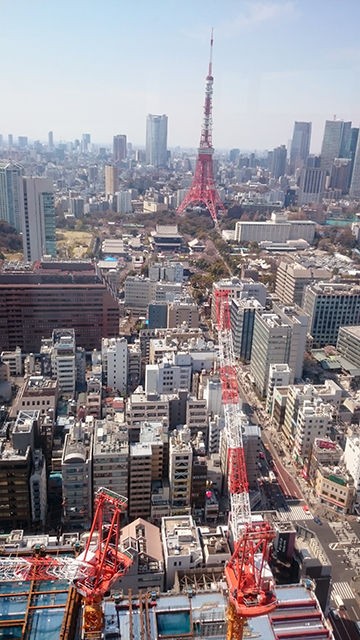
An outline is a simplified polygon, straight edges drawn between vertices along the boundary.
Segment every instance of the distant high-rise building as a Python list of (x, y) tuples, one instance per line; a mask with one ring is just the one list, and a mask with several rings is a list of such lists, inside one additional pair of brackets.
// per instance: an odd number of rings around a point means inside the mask
[(82, 134), (81, 147), (81, 152), (84, 153), (88, 153), (90, 149), (91, 141), (91, 135), (88, 133), (84, 133)]
[(9, 162), (4, 164), (0, 165), (0, 220), (6, 221), (18, 231), (21, 231), (22, 227), (24, 201), (23, 197), (22, 166)]
[(240, 154), (240, 150), (237, 148), (233, 148), (235, 149), (231, 149), (229, 153), (229, 159), (231, 163), (237, 164), (239, 160)]
[(24, 149), (28, 146), (28, 137), (26, 136), (19, 136), (18, 139), (18, 144), (19, 148)]
[[(358, 134), (357, 139), (356, 150), (353, 161), (353, 165), (351, 181), (349, 193), (351, 197), (356, 197), (356, 198), (360, 197), (360, 137)], [(353, 134), (353, 135), (355, 139), (355, 134)], [(1, 208), (1, 202), (0, 205)]]
[(302, 170), (300, 180), (298, 200), (298, 204), (302, 205), (310, 203), (318, 203), (321, 201), (325, 187), (326, 174), (326, 170), (321, 168), (321, 162), (319, 156), (309, 156), (306, 161), (306, 165)]
[(8, 134), (8, 146), (9, 148), (13, 147), (13, 134)]
[(167, 165), (167, 133), (168, 119), (166, 115), (154, 115), (150, 114), (147, 116), (146, 131), (146, 164), (158, 167), (163, 167)]
[(273, 178), (277, 179), (285, 174), (286, 170), (286, 166), (287, 150), (285, 145), (282, 145), (272, 150), (270, 169)]
[(351, 158), (335, 158), (331, 168), (330, 179), (330, 185), (331, 189), (335, 189), (339, 190), (343, 194), (348, 193), (349, 189), (351, 176), (352, 162)]
[(110, 195), (114, 195), (118, 190), (118, 170), (116, 166), (110, 165), (105, 165), (105, 194), (107, 198)]
[(54, 146), (53, 131), (49, 131), (48, 134), (48, 148), (49, 150), (53, 150)]
[(24, 203), (22, 227), (23, 235), (23, 242), (24, 260), (31, 262), (41, 259), (44, 255), (56, 256), (55, 220), (54, 191), (52, 181), (46, 178), (30, 177), (24, 177), (23, 182)]
[(290, 151), (290, 172), (291, 174), (295, 173), (296, 169), (300, 169), (304, 166), (310, 150), (311, 130), (312, 125), (311, 122), (303, 122), (295, 121)]
[(321, 150), (321, 168), (329, 174), (334, 158), (342, 158), (350, 157), (351, 127), (351, 122), (346, 122), (334, 119), (334, 120), (326, 120)]
[(127, 155), (127, 139), (126, 135), (118, 134), (113, 137), (113, 158), (114, 162), (120, 162), (126, 159)]

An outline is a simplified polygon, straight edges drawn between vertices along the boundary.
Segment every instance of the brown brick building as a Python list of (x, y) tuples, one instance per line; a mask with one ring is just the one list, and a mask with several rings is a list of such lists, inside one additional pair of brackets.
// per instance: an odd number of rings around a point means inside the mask
[(118, 336), (119, 322), (119, 307), (115, 294), (108, 283), (104, 280), (91, 262), (73, 261), (65, 262), (51, 261), (35, 263), (30, 270), (24, 266), (10, 268), (5, 264), (0, 272), (0, 350), (15, 349), (17, 345), (25, 352), (39, 352), (42, 337), (51, 337), (53, 329), (66, 327), (75, 329), (77, 346), (90, 350), (101, 347), (101, 337)]

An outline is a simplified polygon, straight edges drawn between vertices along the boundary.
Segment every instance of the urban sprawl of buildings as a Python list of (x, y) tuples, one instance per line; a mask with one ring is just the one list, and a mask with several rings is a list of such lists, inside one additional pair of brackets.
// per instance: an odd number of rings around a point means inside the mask
[[(300, 625), (316, 625), (316, 638), (332, 638), (329, 619), (335, 629), (342, 623), (342, 600), (351, 602), (350, 622), (360, 618), (360, 525), (360, 269), (359, 265), (360, 163), (359, 129), (341, 120), (326, 120), (320, 155), (310, 155), (311, 122), (295, 122), (290, 149), (282, 145), (260, 156), (235, 149), (215, 156), (214, 168), (219, 194), (228, 211), (213, 234), (228, 250), (225, 256), (210, 237), (213, 224), (208, 218), (208, 232), (196, 237), (180, 225), (184, 217), (195, 220), (205, 213), (196, 208), (179, 218), (174, 217), (191, 183), (197, 153), (167, 147), (167, 115), (147, 116), (145, 149), (135, 149), (124, 134), (114, 136), (112, 148), (92, 144), (90, 133), (71, 143), (57, 143), (51, 131), (46, 143), (0, 136), (0, 225), (21, 240), (23, 259), (1, 260), (0, 273), (0, 542), (3, 554), (29, 551), (38, 540), (51, 552), (82, 544), (93, 518), (93, 497), (102, 486), (128, 499), (120, 543), (133, 555), (132, 567), (115, 589), (120, 595), (168, 592), (165, 611), (172, 607), (187, 611), (192, 601), (193, 637), (226, 637), (226, 608), (223, 572), (233, 544), (228, 534), (228, 445), (224, 423), (215, 302), (217, 291), (228, 291), (231, 328), (242, 406), (237, 422), (242, 430), (252, 512), (272, 522), (276, 536), (270, 565), (278, 586), (278, 613), (302, 601)], [(209, 261), (209, 244), (224, 262), (229, 253), (238, 265), (225, 277), (213, 277), (196, 296), (194, 276), (203, 277)], [(79, 255), (58, 244), (56, 233), (71, 229), (92, 231), (91, 244)], [(130, 638), (124, 613), (110, 600), (105, 603), (105, 638), (112, 638), (114, 624), (124, 638)], [(283, 638), (276, 615), (250, 622), (257, 638)], [(343, 229), (344, 237), (328, 251), (330, 229)], [(295, 627), (287, 637), (300, 638)]]

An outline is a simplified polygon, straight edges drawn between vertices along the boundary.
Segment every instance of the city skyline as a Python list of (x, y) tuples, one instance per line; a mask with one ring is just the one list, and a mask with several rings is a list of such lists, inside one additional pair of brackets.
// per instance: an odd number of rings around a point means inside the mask
[[(151, 4), (141, 1), (135, 7), (121, 6), (115, 1), (93, 2), (90, 8), (81, 0), (74, 5), (67, 0), (56, 7), (42, 1), (30, 5), (21, 0), (15, 4), (3, 4), (1, 38), (3, 50), (11, 51), (2, 74), (3, 99), (0, 109), (1, 133), (46, 140), (48, 130), (54, 131), (54, 141), (78, 138), (83, 131), (90, 131), (94, 142), (110, 144), (114, 135), (122, 131), (134, 145), (145, 146), (146, 114), (167, 114), (169, 121), (168, 146), (197, 147), (199, 139), (210, 30), (214, 26), (214, 148), (266, 149), (289, 143), (295, 120), (312, 122), (312, 152), (320, 152), (325, 121), (336, 114), (339, 119), (351, 120), (356, 127), (360, 120), (360, 90), (356, 81), (360, 65), (360, 50), (357, 39), (357, 29), (360, 7), (356, 0), (342, 2), (319, 0), (257, 0), (240, 3), (228, 0), (221, 4), (209, 1), (205, 14), (202, 5), (158, 1)], [(336, 40), (329, 36), (336, 32)]]

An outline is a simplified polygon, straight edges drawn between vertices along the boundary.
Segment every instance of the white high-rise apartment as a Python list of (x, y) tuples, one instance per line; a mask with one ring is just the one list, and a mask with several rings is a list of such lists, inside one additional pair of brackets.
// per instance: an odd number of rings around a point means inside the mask
[(46, 178), (32, 177), (23, 177), (23, 195), (24, 199), (23, 218), (21, 226), (23, 234), (23, 243), (24, 259), (30, 262), (41, 260), (43, 256), (48, 255), (55, 257), (56, 253), (55, 218), (54, 192), (52, 180)]
[(74, 396), (76, 383), (76, 348), (75, 333), (74, 329), (57, 329), (53, 331), (52, 337), (51, 358), (51, 366), (53, 374), (57, 379), (60, 393), (66, 394), (72, 397)]
[(128, 344), (126, 338), (122, 337), (123, 338), (102, 338), (102, 359), (103, 371), (106, 381), (106, 385), (118, 391), (120, 394), (125, 395), (127, 391), (129, 355), (128, 354)]
[(191, 491), (193, 450), (190, 441), (191, 434), (189, 428), (185, 426), (182, 429), (174, 431), (170, 438), (169, 461), (169, 477), (171, 500), (172, 512), (183, 513), (190, 509), (191, 503)]
[(167, 164), (167, 135), (168, 117), (165, 115), (154, 115), (150, 114), (147, 116), (146, 127), (146, 164), (158, 167), (165, 167)]
[(12, 162), (8, 162), (0, 165), (0, 220), (4, 220), (12, 226), (18, 231), (21, 231), (22, 226), (24, 204), (22, 174), (22, 167)]
[(328, 403), (323, 403), (320, 398), (308, 401), (307, 399), (299, 409), (294, 434), (294, 443), (293, 454), (295, 458), (303, 460), (311, 454), (311, 449), (315, 438), (328, 437), (330, 434), (330, 428), (333, 421), (333, 409), (332, 405)]
[(301, 379), (302, 374), (304, 353), (306, 345), (308, 318), (299, 307), (274, 306), (273, 311), (257, 311), (255, 317), (250, 367), (257, 389), (261, 395), (265, 396), (268, 386), (270, 364), (288, 364), (291, 371), (290, 381)]
[(105, 420), (96, 420), (95, 424), (93, 442), (93, 493), (95, 494), (98, 489), (104, 486), (124, 497), (128, 497), (129, 448), (127, 428), (107, 417)]

